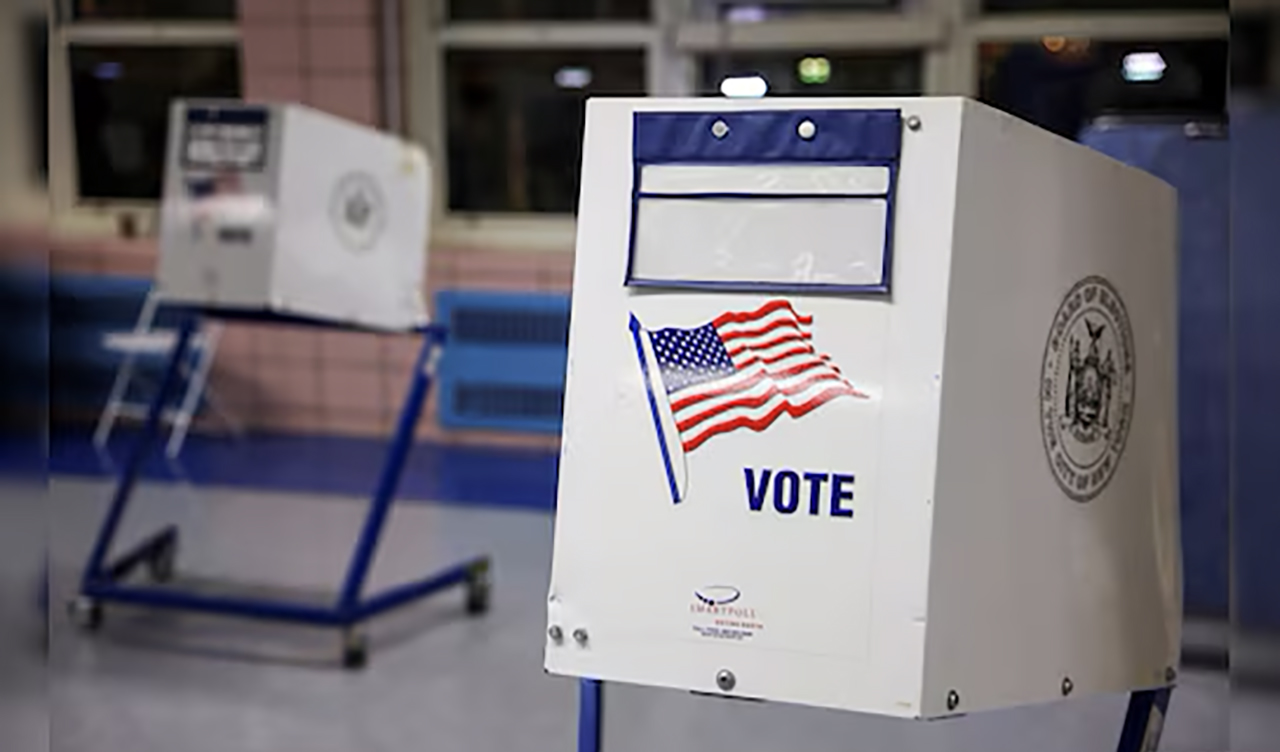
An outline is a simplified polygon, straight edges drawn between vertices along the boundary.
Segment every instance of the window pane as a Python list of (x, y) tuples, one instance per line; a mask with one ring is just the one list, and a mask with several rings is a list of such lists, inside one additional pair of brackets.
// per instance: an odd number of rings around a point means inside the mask
[(830, 14), (836, 12), (882, 11), (896, 10), (904, 4), (902, 0), (800, 0), (793, 2), (778, 0), (755, 2), (720, 0), (693, 0), (693, 13), (700, 19), (722, 19), (734, 22), (748, 23), (789, 16), (809, 14)]
[(46, 182), (48, 175), (48, 23), (44, 18), (36, 17), (25, 21), (25, 58), (27, 87), (28, 119), (33, 147), (36, 151), (32, 160), (32, 169), (41, 182)]
[(1219, 10), (1225, 12), (1228, 8), (1228, 0), (982, 0), (984, 10), (992, 12), (1020, 12), (1122, 10)]
[(1264, 14), (1250, 15), (1233, 15), (1231, 21), (1230, 58), (1230, 84), (1234, 91), (1266, 91), (1269, 87), (1280, 90), (1280, 46), (1280, 17), (1273, 19)]
[(451, 51), (446, 56), (449, 193), (449, 208), (460, 211), (572, 212), (576, 206), (584, 107), (587, 96), (613, 95), (644, 96), (644, 57), (641, 51), (594, 51)]
[(449, 0), (449, 18), (453, 20), (643, 20), (650, 18), (650, 0)]
[(920, 53), (910, 52), (821, 54), (784, 52), (758, 52), (706, 57), (701, 60), (700, 90), (703, 95), (717, 95), (723, 93), (726, 79), (748, 80), (763, 79), (769, 95), (787, 96), (824, 96), (919, 95), (922, 90), (922, 62)]
[(70, 51), (76, 145), (81, 196), (85, 198), (157, 199), (161, 191), (170, 100), (191, 97), (236, 98), (240, 97), (240, 70), (238, 49), (230, 46), (157, 47), (119, 46), (73, 46)]
[(1228, 60), (1227, 40), (1144, 43), (1106, 42), (1050, 37), (1039, 43), (981, 45), (982, 76), (980, 94), (982, 100), (1068, 138), (1075, 138), (1082, 127), (1098, 117), (1109, 115), (1187, 119), (1224, 118)]
[(73, 0), (73, 15), (78, 20), (138, 20), (142, 19), (157, 20), (233, 20), (237, 18), (237, 0)]

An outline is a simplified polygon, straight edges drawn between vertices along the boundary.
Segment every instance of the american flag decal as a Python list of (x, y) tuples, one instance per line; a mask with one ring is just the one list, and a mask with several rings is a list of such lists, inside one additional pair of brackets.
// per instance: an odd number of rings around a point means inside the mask
[[(743, 428), (761, 432), (785, 414), (798, 418), (839, 397), (868, 398), (844, 377), (828, 355), (817, 352), (811, 343), (813, 317), (799, 314), (787, 300), (774, 300), (753, 311), (724, 313), (697, 328), (670, 328), (647, 331), (655, 364), (683, 450), (689, 453), (716, 435)], [(639, 324), (633, 320), (633, 334), (640, 336)], [(640, 347), (644, 370), (650, 369)]]

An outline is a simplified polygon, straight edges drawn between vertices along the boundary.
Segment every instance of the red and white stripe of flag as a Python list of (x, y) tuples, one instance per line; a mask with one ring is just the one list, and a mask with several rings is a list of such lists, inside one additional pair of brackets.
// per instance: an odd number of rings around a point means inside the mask
[(740, 428), (761, 431), (784, 414), (799, 417), (839, 396), (868, 397), (848, 383), (827, 355), (819, 353), (812, 347), (812, 317), (799, 315), (787, 300), (771, 301), (753, 312), (724, 314), (712, 321), (737, 369), (734, 374), (678, 391), (671, 399), (671, 410), (685, 451), (692, 450), (713, 436)]

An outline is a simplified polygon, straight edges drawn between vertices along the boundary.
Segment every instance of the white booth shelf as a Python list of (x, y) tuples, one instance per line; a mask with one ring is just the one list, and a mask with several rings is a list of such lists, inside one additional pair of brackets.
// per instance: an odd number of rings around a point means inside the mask
[(935, 717), (1078, 696), (1166, 686), (1178, 664), (1181, 609), (1175, 398), (1175, 192), (1158, 179), (976, 102), (957, 98), (783, 100), (593, 99), (588, 107), (545, 665), (553, 673), (909, 717)]

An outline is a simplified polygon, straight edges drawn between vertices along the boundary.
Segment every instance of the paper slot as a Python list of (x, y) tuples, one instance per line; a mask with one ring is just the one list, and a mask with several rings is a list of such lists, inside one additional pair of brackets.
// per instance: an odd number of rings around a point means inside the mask
[(702, 194), (877, 196), (888, 195), (890, 188), (890, 169), (885, 166), (844, 165), (828, 166), (771, 164), (732, 166), (697, 164), (659, 164), (642, 166), (640, 176), (640, 193), (645, 194), (676, 194), (697, 195)]
[(737, 198), (652, 197), (641, 195), (637, 201), (630, 277), (633, 283), (685, 286), (796, 287), (819, 285), (871, 289), (884, 285), (889, 222), (888, 198), (806, 197), (777, 196)]

